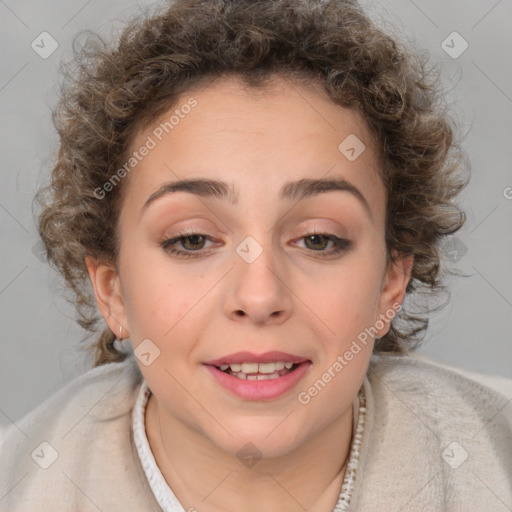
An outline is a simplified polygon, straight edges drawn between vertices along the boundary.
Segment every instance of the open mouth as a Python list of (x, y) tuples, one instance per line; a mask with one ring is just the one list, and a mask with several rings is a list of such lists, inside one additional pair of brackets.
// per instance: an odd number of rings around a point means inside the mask
[(277, 351), (268, 352), (261, 354), (257, 354), (245, 351), (230, 355), (203, 363), (205, 368), (220, 386), (242, 399), (247, 400), (273, 400), (285, 395), (297, 386), (300, 381), (306, 376), (313, 362), (305, 357)]
[(295, 371), (300, 364), (289, 362), (280, 362), (248, 363), (239, 363), (224, 364), (215, 367), (227, 374), (242, 380), (273, 380), (284, 376)]

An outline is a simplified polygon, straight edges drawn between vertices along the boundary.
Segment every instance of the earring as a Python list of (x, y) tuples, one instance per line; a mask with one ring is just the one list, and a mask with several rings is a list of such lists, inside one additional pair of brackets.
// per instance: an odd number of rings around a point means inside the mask
[(119, 327), (119, 336), (118, 340), (120, 341), (124, 341), (122, 340), (125, 339), (129, 337), (129, 333), (127, 330), (127, 335), (124, 339), (122, 335), (123, 331), (123, 327), (121, 324)]

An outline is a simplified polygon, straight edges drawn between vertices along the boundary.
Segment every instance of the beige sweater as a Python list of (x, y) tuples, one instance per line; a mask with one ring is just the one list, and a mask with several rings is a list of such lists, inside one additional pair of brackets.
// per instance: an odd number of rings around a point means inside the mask
[[(358, 468), (350, 511), (390, 511), (510, 512), (512, 508), (512, 401), (504, 395), (445, 367), (412, 357), (374, 357), (364, 384), (367, 410)], [(114, 363), (93, 369), (71, 382), (8, 430), (0, 447), (0, 512), (62, 512), (161, 511), (141, 465), (133, 439), (131, 413), (143, 379), (133, 355), (122, 363)], [(173, 511), (184, 512), (178, 504)]]

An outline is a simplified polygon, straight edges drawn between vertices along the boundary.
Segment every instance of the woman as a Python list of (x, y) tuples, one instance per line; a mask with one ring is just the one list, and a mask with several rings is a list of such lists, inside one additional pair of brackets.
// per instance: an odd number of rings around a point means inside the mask
[[(92, 345), (96, 367), (75, 380), (9, 431), (2, 447), (0, 502), (6, 510), (184, 510), (191, 511), (482, 510), (512, 505), (512, 454), (506, 397), (457, 373), (408, 356), (427, 327), (426, 310), (418, 313), (408, 302), (421, 293), (443, 291), (439, 244), (462, 226), (465, 216), (453, 201), (467, 182), (452, 127), (423, 60), (374, 27), (355, 1), (177, 1), (125, 29), (115, 49), (92, 43), (77, 52), (75, 70), (54, 113), (61, 146), (50, 185), (41, 192), (40, 232), (49, 258), (75, 292), (81, 326), (95, 332), (98, 309), (107, 326)], [(120, 348), (130, 339), (134, 350)]]

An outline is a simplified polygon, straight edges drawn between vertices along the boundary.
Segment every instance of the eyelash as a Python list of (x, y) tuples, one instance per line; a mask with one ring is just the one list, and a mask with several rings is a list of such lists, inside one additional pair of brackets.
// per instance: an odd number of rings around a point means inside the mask
[[(185, 259), (201, 257), (201, 250), (193, 251), (184, 251), (171, 247), (181, 240), (196, 235), (204, 236), (209, 242), (214, 240), (209, 236), (194, 230), (187, 230), (172, 238), (163, 240), (159, 244), (165, 252)], [(352, 246), (352, 242), (346, 239), (342, 239), (334, 235), (328, 233), (316, 232), (314, 229), (313, 232), (304, 235), (299, 238), (302, 239), (317, 235), (323, 236), (329, 241), (333, 242), (335, 248), (328, 252), (322, 251), (310, 251), (318, 253), (322, 257), (329, 257), (343, 252), (347, 252)]]

